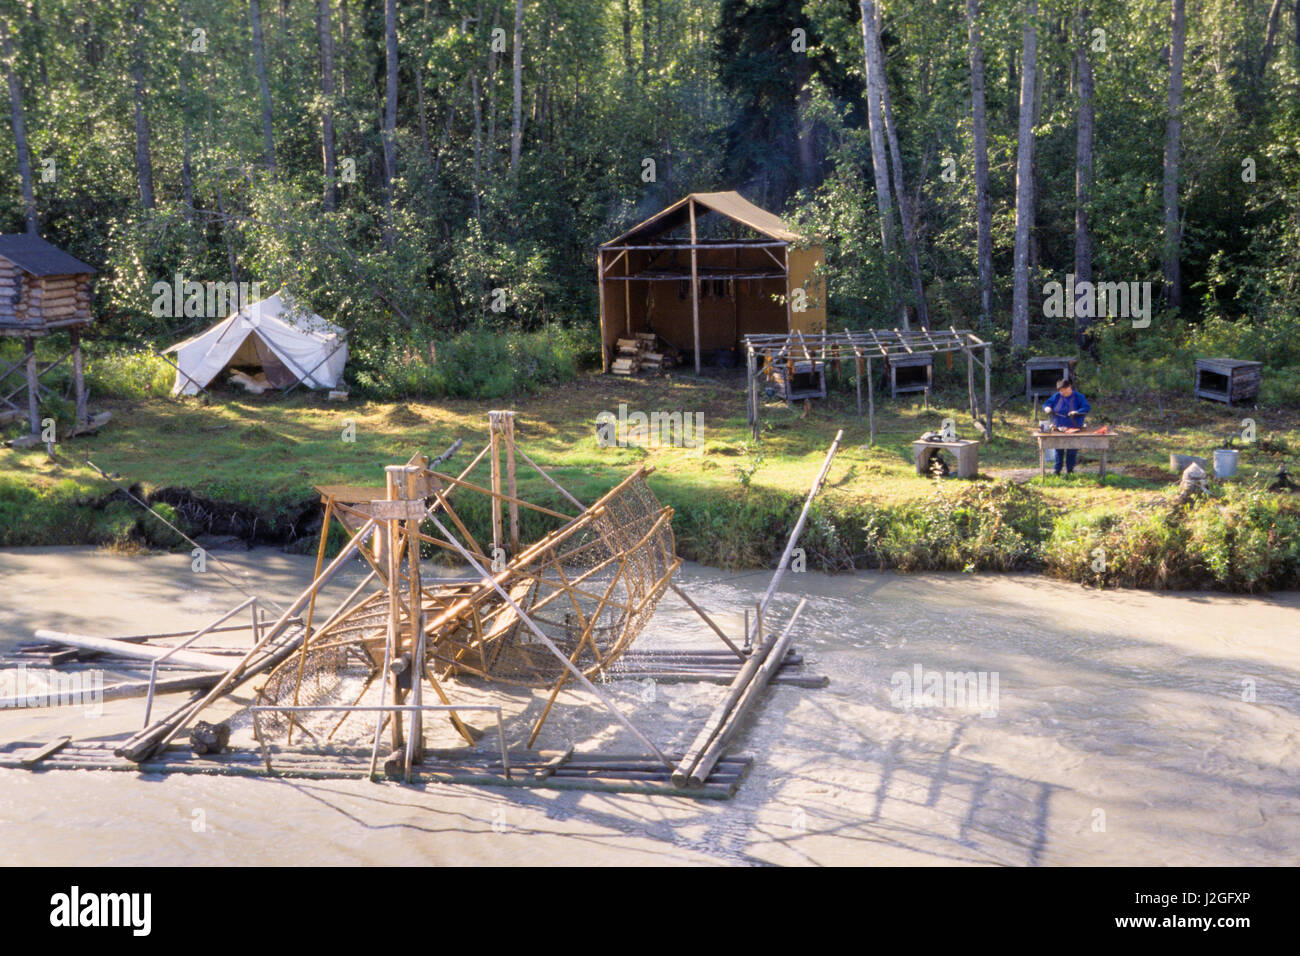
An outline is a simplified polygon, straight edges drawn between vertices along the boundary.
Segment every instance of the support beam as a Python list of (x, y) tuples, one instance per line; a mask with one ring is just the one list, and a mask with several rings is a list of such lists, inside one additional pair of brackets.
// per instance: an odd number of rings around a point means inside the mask
[(72, 356), (76, 410), (76, 425), (82, 425), (88, 423), (89, 419), (87, 411), (87, 398), (84, 380), (83, 367), (80, 338), (80, 329), (73, 327), (69, 332), (72, 349)]
[(39, 383), (34, 341), (31, 336), (26, 336), (24, 340), (30, 433), (36, 436), (40, 431), (39, 406)]
[(695, 206), (693, 198), (688, 198), (688, 204), (690, 220), (691, 252), (691, 289), (693, 324), (693, 336), (695, 356), (695, 372), (698, 377), (701, 373), (701, 351), (699, 311), (698, 265), (696, 245), (697, 237)]

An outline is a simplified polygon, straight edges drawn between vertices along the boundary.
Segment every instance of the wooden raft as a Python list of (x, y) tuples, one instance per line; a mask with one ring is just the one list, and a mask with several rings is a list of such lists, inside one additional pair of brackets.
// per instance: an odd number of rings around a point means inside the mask
[[(447, 783), (480, 786), (659, 794), (708, 799), (730, 799), (754, 763), (752, 756), (729, 756), (718, 762), (703, 785), (686, 790), (673, 786), (670, 771), (655, 758), (641, 755), (578, 753), (536, 750), (510, 752), (510, 779), (504, 775), (500, 755), (452, 750), (425, 750), (424, 762), (411, 767), (412, 784)], [(196, 756), (186, 747), (174, 745), (138, 764), (114, 755), (112, 742), (96, 741), (65, 742), (61, 737), (57, 744), (23, 741), (0, 746), (0, 768), (36, 771), (73, 770), (125, 771), (152, 774), (188, 774), (319, 779), (364, 779), (370, 776), (370, 751), (362, 748), (333, 748), (328, 751), (297, 747), (287, 749), (271, 746), (272, 770), (268, 772), (262, 755), (257, 749), (231, 750), (219, 755)], [(672, 754), (674, 764), (682, 759), (682, 754)]]

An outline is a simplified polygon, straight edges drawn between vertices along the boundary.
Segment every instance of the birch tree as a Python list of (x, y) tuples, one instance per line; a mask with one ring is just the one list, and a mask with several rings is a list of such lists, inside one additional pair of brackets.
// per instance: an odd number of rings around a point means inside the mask
[(334, 134), (334, 49), (331, 20), (332, 0), (318, 0), (317, 24), (319, 35), (321, 74), (322, 113), (321, 117), (324, 188), (323, 204), (327, 211), (335, 210), (337, 203), (337, 181), (336, 152)]
[[(1094, 117), (1094, 82), (1088, 47), (1088, 8), (1080, 5), (1076, 22), (1078, 102), (1077, 110), (1074, 269), (1076, 290), (1085, 282), (1092, 283), (1092, 248), (1089, 215), (1092, 194)], [(1081, 315), (1078, 296), (1074, 311), (1076, 340), (1081, 344), (1092, 319), (1092, 315)]]
[(1181, 236), (1178, 189), (1181, 141), (1185, 31), (1185, 0), (1172, 0), (1172, 12), (1168, 106), (1164, 159), (1163, 199), (1164, 203), (1164, 233), (1163, 272), (1166, 304), (1177, 310), (1182, 304), (1180, 256)]
[(992, 252), (992, 211), (990, 195), (984, 60), (979, 22), (979, 0), (966, 0), (966, 6), (972, 98), (972, 122), (976, 197), (977, 249), (979, 284), (980, 326), (987, 326), (992, 320), (993, 275)]
[(1034, 220), (1033, 173), (1034, 138), (1033, 117), (1035, 108), (1037, 56), (1037, 0), (1026, 0), (1020, 85), (1014, 254), (1012, 337), (1013, 346), (1027, 346), (1030, 292), (1029, 258), (1030, 234)]
[(261, 105), (261, 119), (267, 170), (276, 169), (274, 146), (272, 107), (266, 66), (260, 5), (259, 0), (249, 0), (249, 16), (251, 28), (255, 70), (259, 86)]
[(16, 145), (17, 161), (23, 202), (26, 231), (35, 234), (38, 230), (38, 225), (29, 152), (25, 129), (21, 84), (17, 73), (16, 54), (12, 43), (6, 18), (0, 16), (0, 55), (3, 55), (10, 99), (11, 125)]

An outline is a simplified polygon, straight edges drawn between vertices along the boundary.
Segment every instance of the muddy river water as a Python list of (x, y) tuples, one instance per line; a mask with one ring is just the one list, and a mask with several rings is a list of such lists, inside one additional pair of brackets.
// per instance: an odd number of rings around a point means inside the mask
[[(1034, 576), (862, 573), (850, 575), (788, 574), (771, 617), (779, 625), (802, 595), (810, 599), (795, 633), (806, 671), (830, 678), (824, 689), (774, 686), (735, 744), (755, 758), (750, 774), (732, 800), (366, 782), (0, 770), (0, 864), (681, 864), (1300, 864), (1300, 592), (1248, 597), (1197, 593), (1096, 592)], [(0, 550), (0, 648), (11, 647), (42, 626), (102, 635), (174, 630), (204, 624), (243, 598), (214, 572), (194, 573), (187, 555), (118, 556), (86, 548)], [(608, 694), (664, 749), (684, 749), (722, 691), (708, 684), (647, 685), (621, 679), (607, 685)], [(120, 734), (140, 727), (144, 701), (105, 703), (102, 717), (61, 709), (0, 710), (0, 742)], [(564, 693), (537, 746), (630, 752), (639, 749), (629, 734), (581, 690)], [(261, 595), (286, 605), (311, 576), (311, 559), (263, 549), (219, 554), (230, 575)], [(766, 586), (767, 574), (732, 574), (688, 564), (679, 578), (731, 634)], [(668, 597), (637, 649), (722, 646), (690, 611)], [(520, 747), (543, 695), (515, 692), (509, 742)], [(952, 675), (976, 675), (979, 700), (962, 700), (946, 691)], [(360, 568), (348, 568), (343, 584), (360, 581)]]

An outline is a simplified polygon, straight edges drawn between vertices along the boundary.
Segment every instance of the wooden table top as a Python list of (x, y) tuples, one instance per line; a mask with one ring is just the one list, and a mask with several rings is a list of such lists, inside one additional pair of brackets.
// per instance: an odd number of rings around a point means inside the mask
[(1095, 430), (1087, 430), (1075, 432), (1065, 432), (1059, 431), (1045, 432), (1033, 429), (1030, 434), (1037, 439), (1040, 446), (1046, 443), (1061, 444), (1076, 442), (1082, 443), (1079, 447), (1107, 447), (1116, 434), (1113, 430), (1100, 434)]

